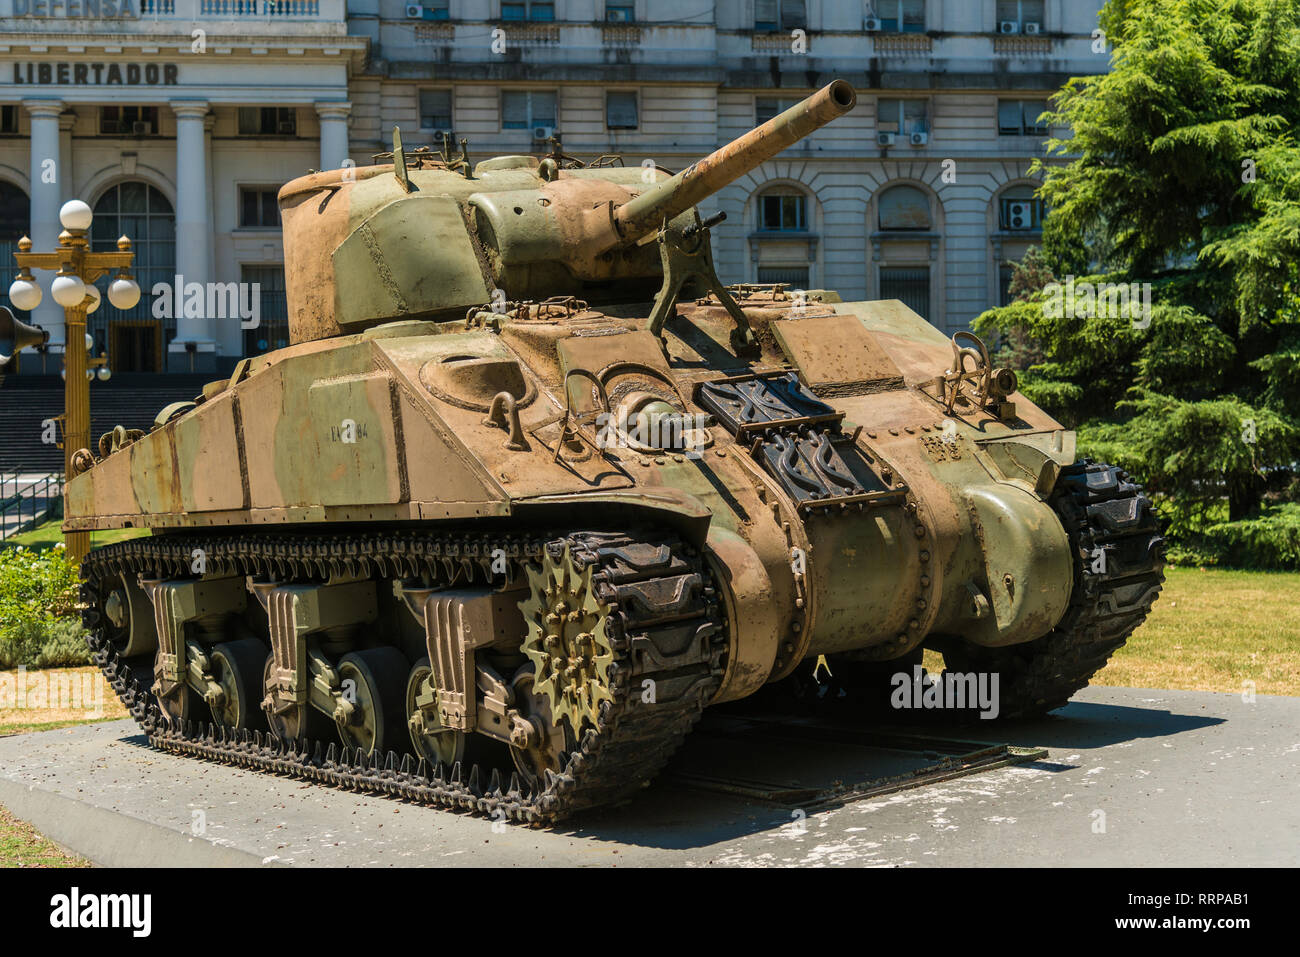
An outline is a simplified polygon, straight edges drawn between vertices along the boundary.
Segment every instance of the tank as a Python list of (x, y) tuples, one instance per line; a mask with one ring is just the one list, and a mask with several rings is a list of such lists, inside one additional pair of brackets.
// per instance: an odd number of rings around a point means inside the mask
[(698, 203), (855, 105), (855, 90), (839, 81), (682, 171), (622, 166), (617, 157), (582, 163), (553, 141), (549, 155), (469, 160), (467, 146), (394, 150), (369, 167), (313, 172), (280, 189), (291, 346), (242, 361), (192, 402), (164, 408), (148, 433), (118, 428), (76, 455), (66, 494), (65, 530), (147, 529), (151, 534), (93, 550), (82, 566), (85, 623), (94, 657), (154, 746), (177, 753), (537, 825), (629, 797), (665, 765), (705, 708), (744, 700), (823, 664), (839, 690), (870, 705), (891, 694), (881, 676), (913, 676), (926, 647), (940, 652), (954, 676), (996, 675), (1001, 718), (1041, 713), (1063, 705), (1142, 621), (1162, 587), (1162, 541), (1147, 498), (1117, 467), (1076, 459), (1074, 435), (1018, 393), (1015, 372), (993, 367), (986, 347), (969, 332), (949, 338), (899, 301), (844, 302), (834, 291), (722, 284), (712, 264), (711, 237), (724, 217), (702, 217)]

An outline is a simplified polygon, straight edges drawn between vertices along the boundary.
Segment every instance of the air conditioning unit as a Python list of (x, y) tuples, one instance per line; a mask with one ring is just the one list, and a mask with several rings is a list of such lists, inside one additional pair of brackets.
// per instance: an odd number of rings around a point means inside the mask
[(285, 135), (293, 135), (296, 131), (296, 125), (294, 121), (290, 120), (283, 120), (278, 123), (277, 128), (278, 134)]
[(1017, 21), (1004, 20), (999, 22), (999, 32), (1002, 34), (1018, 34), (1020, 31), (1020, 23)]
[(1007, 204), (1007, 229), (1031, 229), (1033, 224), (1033, 204), (1028, 202), (1012, 202)]
[(555, 134), (555, 128), (547, 126), (535, 126), (532, 131), (532, 137), (535, 142), (545, 142), (550, 140)]
[(872, 17), (868, 17), (864, 19), (863, 28), (865, 32), (872, 33), (879, 32), (881, 29), (881, 22), (878, 18)]
[(928, 132), (922, 131), (915, 131), (910, 134), (910, 142), (912, 146), (925, 146), (928, 142)]
[(1030, 35), (1038, 35), (1041, 31), (1041, 24), (1037, 22), (1025, 22), (1023, 29), (1025, 34)]
[(419, 4), (407, 4), (405, 8), (407, 18), (416, 19), (424, 19), (425, 10), (423, 6)]
[(896, 138), (896, 134), (892, 132), (877, 132), (877, 142), (879, 146), (884, 147), (894, 146)]
[(132, 135), (149, 135), (153, 132), (151, 123), (147, 121), (134, 121), (132, 124)]

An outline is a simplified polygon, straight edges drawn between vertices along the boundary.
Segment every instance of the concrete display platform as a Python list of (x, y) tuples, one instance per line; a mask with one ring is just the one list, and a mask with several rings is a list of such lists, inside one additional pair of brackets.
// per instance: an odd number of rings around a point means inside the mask
[[(1233, 694), (1090, 688), (1054, 716), (1031, 722), (924, 729), (925, 733), (1047, 747), (1042, 760), (809, 813), (685, 786), (668, 774), (624, 807), (580, 817), (552, 830), (532, 830), (159, 753), (126, 721), (0, 738), (0, 803), (59, 843), (99, 864), (146, 866), (296, 865), (303, 866), (646, 865), (967, 866), (971, 865), (1296, 866), (1300, 859), (1300, 698), (1259, 696), (1252, 704)], [(774, 751), (756, 749), (746, 764), (758, 780), (781, 777)], [(859, 774), (861, 767), (835, 767), (851, 758), (830, 754), (822, 773)], [(677, 767), (689, 766), (693, 753), (689, 739)]]

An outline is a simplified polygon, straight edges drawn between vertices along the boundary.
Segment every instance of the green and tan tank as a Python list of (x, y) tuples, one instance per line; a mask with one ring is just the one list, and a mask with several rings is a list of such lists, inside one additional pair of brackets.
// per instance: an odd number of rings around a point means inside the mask
[(375, 166), (311, 173), (280, 190), (292, 346), (242, 362), (194, 402), (166, 409), (148, 434), (117, 430), (77, 456), (66, 499), (66, 530), (148, 528), (152, 535), (94, 550), (83, 565), (85, 618), (96, 659), (155, 746), (179, 753), (536, 824), (627, 797), (663, 767), (706, 706), (743, 699), (824, 659), (840, 687), (878, 696), (880, 673), (909, 672), (927, 646), (944, 652), (950, 670), (1000, 675), (1000, 715), (1025, 715), (1060, 707), (1144, 619), (1162, 584), (1161, 540), (1148, 502), (1117, 468), (1075, 460), (1074, 435), (1016, 392), (1015, 372), (992, 368), (986, 348), (970, 333), (950, 339), (898, 301), (844, 302), (833, 291), (721, 285), (711, 261), (710, 234), (722, 217), (701, 221), (698, 202), (855, 105), (855, 91), (841, 80), (676, 175), (604, 159), (585, 165), (555, 146), (548, 157), (506, 156), (471, 164), (461, 150), (395, 150)]

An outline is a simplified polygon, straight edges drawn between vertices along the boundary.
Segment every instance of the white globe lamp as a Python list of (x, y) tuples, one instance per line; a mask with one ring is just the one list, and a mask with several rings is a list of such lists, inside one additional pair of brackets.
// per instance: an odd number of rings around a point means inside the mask
[(111, 283), (108, 290), (108, 297), (113, 306), (120, 310), (128, 310), (134, 307), (140, 300), (141, 292), (139, 285), (132, 279), (118, 278)]
[(59, 305), (68, 308), (80, 305), (86, 296), (86, 285), (80, 277), (75, 275), (57, 275), (51, 286), (51, 292), (54, 299)]
[(40, 303), (43, 297), (40, 287), (31, 279), (19, 278), (12, 283), (9, 289), (9, 297), (14, 306), (20, 310), (29, 311), (35, 309)]
[(92, 209), (83, 201), (76, 198), (65, 203), (60, 209), (59, 218), (62, 225), (69, 230), (86, 230), (90, 228), (93, 218)]

